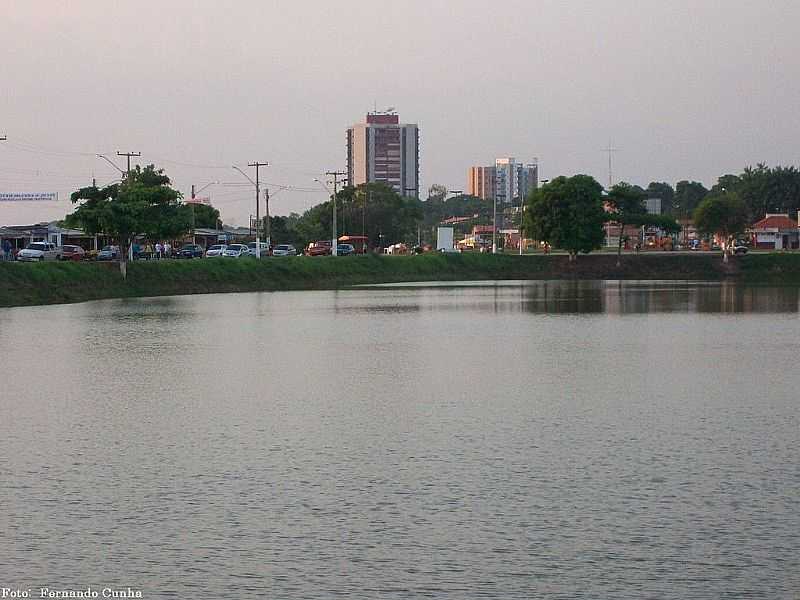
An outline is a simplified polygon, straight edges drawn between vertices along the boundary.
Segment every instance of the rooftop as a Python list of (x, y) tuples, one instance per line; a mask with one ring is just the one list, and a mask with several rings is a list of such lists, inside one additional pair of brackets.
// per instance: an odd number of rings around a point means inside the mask
[(792, 219), (786, 214), (767, 214), (765, 218), (753, 224), (751, 229), (756, 230), (794, 230), (798, 229), (798, 223)]

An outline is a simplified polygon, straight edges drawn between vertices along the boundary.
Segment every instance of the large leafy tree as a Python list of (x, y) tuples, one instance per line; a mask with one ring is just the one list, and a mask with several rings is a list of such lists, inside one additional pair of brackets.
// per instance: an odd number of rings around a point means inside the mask
[(65, 219), (69, 225), (79, 227), (90, 234), (103, 233), (113, 238), (121, 248), (120, 271), (126, 276), (128, 249), (136, 237), (143, 236), (153, 240), (175, 238), (191, 229), (191, 210), (180, 202), (181, 194), (172, 188), (170, 180), (162, 170), (149, 165), (143, 169), (137, 165), (135, 169), (129, 172), (123, 181), (101, 188), (94, 186), (79, 189), (71, 195), (72, 202), (81, 204)]
[(439, 184), (434, 184), (429, 187), (428, 192), (428, 201), (436, 201), (443, 202), (446, 198), (448, 194), (448, 190), (446, 186)]
[(667, 214), (671, 214), (674, 209), (674, 200), (675, 192), (673, 188), (669, 183), (663, 182), (651, 182), (646, 189), (645, 192), (648, 198), (657, 198), (661, 199), (661, 205), (662, 213)]
[(683, 180), (676, 184), (673, 202), (673, 211), (675, 215), (684, 218), (688, 218), (693, 212), (709, 192), (700, 182)]
[[(337, 213), (337, 227), (339, 235), (361, 235), (363, 231), (368, 238), (370, 245), (376, 245), (381, 242), (390, 243), (401, 241), (409, 241), (416, 238), (417, 228), (423, 219), (422, 202), (414, 197), (402, 197), (389, 184), (374, 182), (357, 186), (348, 186), (338, 192), (336, 205)], [(310, 241), (331, 238), (333, 209), (332, 200), (311, 207), (301, 216), (295, 215), (284, 223), (286, 237), (302, 245)]]
[(189, 204), (190, 210), (193, 215), (193, 223), (195, 228), (207, 228), (216, 229), (220, 222), (220, 212), (212, 206), (204, 204), (192, 203)]
[(700, 232), (711, 235), (716, 235), (720, 240), (723, 253), (723, 261), (728, 262), (729, 247), (732, 238), (745, 230), (748, 224), (747, 206), (737, 193), (726, 191), (718, 193), (711, 194), (701, 202), (694, 212), (693, 216), (695, 225)]
[(571, 261), (575, 260), (579, 252), (587, 253), (602, 246), (604, 236), (603, 225), (607, 218), (602, 199), (602, 187), (593, 177), (586, 175), (576, 175), (572, 177), (557, 177), (546, 185), (532, 192), (527, 200), (523, 222), (523, 227), (529, 237), (568, 251)]
[(609, 217), (618, 224), (620, 229), (619, 233), (617, 259), (617, 267), (621, 262), (621, 252), (624, 239), (624, 231), (626, 226), (640, 226), (644, 224), (648, 215), (644, 204), (645, 194), (626, 182), (622, 182), (613, 186), (606, 197), (606, 201), (610, 210)]
[(765, 213), (787, 213), (793, 218), (800, 209), (800, 170), (793, 166), (786, 167), (782, 166), (771, 168), (759, 163), (756, 167), (747, 167), (739, 177), (738, 185), (734, 189), (742, 199), (747, 207), (749, 220), (754, 222), (764, 217)]
[(606, 202), (609, 209), (609, 218), (618, 224), (620, 228), (617, 257), (617, 266), (621, 265), (621, 253), (625, 226), (649, 226), (656, 227), (670, 233), (674, 233), (680, 230), (680, 226), (671, 216), (651, 214), (647, 212), (644, 201), (649, 194), (637, 186), (632, 186), (624, 181), (612, 187), (606, 198)]

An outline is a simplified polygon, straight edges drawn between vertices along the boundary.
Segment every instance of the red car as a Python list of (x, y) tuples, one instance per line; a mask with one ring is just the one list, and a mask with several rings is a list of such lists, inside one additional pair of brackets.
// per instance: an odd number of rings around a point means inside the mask
[(332, 242), (329, 240), (318, 241), (312, 242), (308, 245), (305, 251), (306, 255), (311, 256), (322, 256), (331, 254)]
[(73, 245), (64, 245), (62, 249), (61, 260), (78, 261), (84, 260), (85, 256), (85, 251), (82, 247)]

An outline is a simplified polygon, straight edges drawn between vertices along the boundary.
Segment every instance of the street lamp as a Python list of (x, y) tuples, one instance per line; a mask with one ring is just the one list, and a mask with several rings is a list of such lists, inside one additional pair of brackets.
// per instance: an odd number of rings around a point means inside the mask
[(107, 162), (114, 168), (120, 172), (121, 174), (126, 175), (126, 172), (118, 166), (106, 156), (102, 154), (96, 154), (96, 158), (97, 157), (101, 158)]
[(189, 203), (191, 207), (192, 219), (192, 243), (196, 245), (196, 240), (195, 231), (196, 227), (195, 216), (195, 209), (194, 205), (196, 202), (196, 195), (212, 185), (220, 183), (217, 181), (212, 181), (202, 186), (196, 190), (194, 184), (192, 184), (191, 191), (191, 202)]

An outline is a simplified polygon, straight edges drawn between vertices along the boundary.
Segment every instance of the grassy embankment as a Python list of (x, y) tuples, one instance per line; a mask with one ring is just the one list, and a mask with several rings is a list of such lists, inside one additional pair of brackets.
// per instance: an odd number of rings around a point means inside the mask
[(718, 255), (645, 254), (638, 256), (625, 256), (621, 267), (616, 267), (616, 256), (607, 254), (581, 255), (575, 264), (569, 264), (565, 255), (528, 256), (473, 254), (434, 254), (402, 257), (380, 256), (271, 258), (260, 261), (252, 259), (212, 259), (179, 261), (139, 262), (129, 265), (128, 280), (122, 281), (116, 264), (74, 263), (17, 264), (0, 262), (0, 306), (47, 304), (85, 301), (95, 299), (223, 292), (330, 289), (360, 284), (423, 281), (538, 279), (641, 279), (720, 280), (726, 278), (750, 282), (773, 283), (800, 283), (800, 254), (782, 254), (775, 253), (733, 258), (726, 268)]

